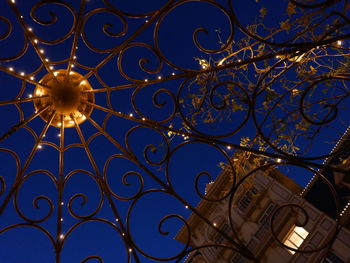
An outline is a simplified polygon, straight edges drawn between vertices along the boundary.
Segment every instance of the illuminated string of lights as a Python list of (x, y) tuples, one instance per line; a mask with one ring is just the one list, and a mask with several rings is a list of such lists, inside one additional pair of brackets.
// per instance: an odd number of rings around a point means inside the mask
[[(341, 137), (332, 149), (330, 153), (331, 155), (334, 151), (338, 150), (341, 144), (350, 133), (350, 127), (349, 125)], [(318, 178), (317, 174), (314, 174), (313, 176), (304, 188), (299, 195), (302, 196), (303, 196), (306, 191), (315, 183), (317, 178)], [(350, 200), (345, 207), (343, 209), (340, 214), (340, 216), (343, 216), (348, 208), (349, 208), (350, 202)], [(330, 157), (327, 158), (326, 157), (322, 164), (325, 165), (330, 159)], [(318, 170), (319, 172), (319, 169)]]

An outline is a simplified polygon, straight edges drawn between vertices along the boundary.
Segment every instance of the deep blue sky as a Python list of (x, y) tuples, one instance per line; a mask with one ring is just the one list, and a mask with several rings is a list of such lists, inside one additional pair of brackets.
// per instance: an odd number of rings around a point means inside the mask
[[(218, 54), (210, 56), (197, 49), (192, 40), (192, 32), (199, 27), (205, 27), (209, 35), (199, 34), (199, 40), (205, 48), (214, 49), (219, 48), (216, 30), (220, 28), (222, 40), (226, 40), (230, 32), (228, 20), (219, 9), (205, 2), (192, 1), (181, 5), (165, 18), (159, 29), (159, 45), (163, 54), (177, 66), (200, 71), (200, 66), (195, 58), (217, 60), (224, 55)], [(166, 194), (153, 193), (138, 201), (132, 212), (130, 223), (131, 233), (138, 246), (153, 256), (164, 257), (176, 254), (183, 246), (172, 239), (182, 225), (177, 219), (165, 223), (164, 228), (171, 233), (166, 237), (159, 235), (157, 227), (162, 216), (174, 213), (187, 217), (190, 213), (183, 204)], [(219, 162), (225, 161), (224, 156), (215, 148), (196, 142), (179, 147), (171, 157), (168, 168), (168, 173), (175, 190), (195, 207), (199, 199), (194, 190), (194, 178), (200, 171), (207, 171), (215, 177), (220, 173)], [(104, 262), (124, 262), (127, 253), (119, 235), (110, 227), (100, 223), (92, 222), (80, 226), (67, 240), (62, 253), (62, 262), (79, 262), (85, 257), (96, 254), (104, 258)], [(28, 228), (18, 228), (0, 235), (0, 262), (16, 263), (29, 262), (41, 263), (54, 262), (54, 254), (49, 241), (35, 230)], [(129, 178), (130, 187), (123, 185), (121, 179), (124, 173), (131, 171), (140, 172), (145, 182), (144, 190), (161, 188), (158, 184), (133, 163), (121, 158), (114, 158), (107, 167), (106, 162), (111, 155), (121, 153), (102, 136), (98, 136), (88, 145), (101, 172), (105, 169), (112, 191), (127, 198), (137, 192), (138, 180), (134, 175)], [(80, 200), (75, 200), (72, 205), (73, 209), (84, 215), (91, 213), (97, 206), (100, 198), (96, 182), (84, 173), (77, 173), (67, 182), (63, 195), (63, 233), (79, 221), (71, 216), (67, 209), (68, 200), (76, 193), (85, 193), (88, 197), (86, 205), (80, 207)], [(48, 211), (47, 203), (41, 200), (39, 209), (32, 207), (32, 200), (39, 195), (47, 195), (56, 206), (57, 191), (47, 175), (40, 172), (26, 180), (18, 194), (18, 204), (23, 213), (35, 219), (45, 216)], [(91, 17), (86, 24), (87, 39), (97, 48), (112, 48), (122, 43), (141, 25), (150, 18), (127, 18), (128, 30), (125, 36), (113, 38), (106, 37), (101, 30), (104, 23), (112, 23), (111, 31), (116, 32), (122, 30), (122, 23), (112, 15), (104, 13)], [(253, 23), (263, 5), (269, 10), (266, 19), (267, 26), (275, 27), (288, 18), (285, 13), (286, 1), (241, 1), (232, 1), (238, 18), (244, 26)], [(165, 182), (166, 165), (147, 165), (142, 151), (149, 143), (160, 147), (152, 156), (152, 160), (160, 161), (164, 153), (164, 142), (159, 134), (149, 129), (141, 128), (130, 134), (128, 143), (132, 152), (159, 178)], [(36, 1), (16, 0), (16, 4), (28, 25), (41, 37), (52, 41), (68, 32), (73, 18), (64, 8), (54, 5), (53, 10), (59, 14), (57, 24), (50, 26), (37, 25), (29, 16), (29, 9)], [(171, 111), (171, 101), (164, 93), (158, 99), (169, 102), (162, 109), (152, 106), (152, 96), (157, 89), (166, 88), (175, 94), (183, 78), (148, 86), (140, 91), (135, 99), (135, 103), (147, 118), (157, 120), (164, 119)], [(150, 59), (149, 68), (154, 69), (158, 66), (153, 53), (141, 47), (131, 47), (125, 54), (122, 65), (127, 76), (140, 80), (180, 74), (182, 70), (176, 70), (165, 64), (158, 74), (147, 74), (138, 67), (138, 59), (147, 55)], [(23, 36), (18, 23), (6, 0), (0, 2), (0, 15), (12, 21), (13, 31), (9, 38), (0, 42), (0, 58), (16, 54), (23, 46)], [(58, 152), (47, 144), (36, 153), (25, 174), (38, 169), (48, 169), (55, 178), (58, 173)], [(12, 149), (17, 153), (23, 165), (34, 143), (33, 137), (25, 129), (20, 129), (17, 133), (0, 143), (0, 147)], [(133, 14), (151, 12), (164, 4), (164, 0), (150, 1), (135, 0), (131, 1), (110, 1), (120, 10)], [(65, 152), (64, 175), (76, 169), (84, 169), (93, 172), (84, 150), (76, 147)], [(131, 104), (131, 95), (135, 88), (112, 91), (110, 98), (114, 111), (137, 116)], [(16, 61), (2, 62), (0, 66), (14, 68), (16, 72), (31, 72), (41, 63), (30, 45), (25, 55)], [(106, 131), (124, 147), (126, 132), (137, 124), (122, 118), (112, 117), (108, 120)], [(101, 78), (109, 87), (131, 83), (119, 73), (115, 57), (99, 71)], [(22, 84), (19, 80), (0, 71), (0, 100), (10, 100), (17, 95)], [(51, 62), (68, 58), (73, 37), (57, 45), (39, 44), (45, 51), (45, 55)], [(0, 196), (1, 203), (13, 182), (16, 169), (14, 160), (7, 154), (0, 152), (0, 176), (4, 176), (7, 187), (4, 195)], [(93, 67), (109, 53), (97, 54), (88, 49), (80, 38), (76, 55), (78, 63)], [(18, 109), (11, 106), (0, 106), (0, 135), (19, 121)], [(333, 145), (324, 142), (338, 138), (340, 134), (331, 129), (320, 136), (320, 142), (309, 155), (327, 154)], [(25, 222), (16, 213), (11, 201), (0, 219), (0, 229), (12, 224)], [(288, 167), (282, 169), (303, 187), (313, 174), (302, 169)], [(239, 144), (241, 136), (252, 137), (256, 131), (250, 120), (236, 135), (223, 139), (228, 142)], [(154, 23), (133, 41), (153, 45)], [(50, 218), (40, 225), (55, 237), (57, 213), (55, 209)], [(131, 202), (114, 199), (115, 204), (124, 222)], [(74, 128), (66, 129), (65, 145), (81, 142)], [(51, 126), (45, 136), (46, 141), (59, 144), (59, 129)], [(114, 222), (114, 217), (105, 199), (104, 205), (96, 216)], [(80, 125), (85, 138), (89, 138), (96, 130), (87, 121)], [(220, 124), (214, 132), (231, 129), (241, 117)], [(39, 117), (28, 124), (38, 134), (45, 124)], [(101, 125), (106, 114), (96, 108), (90, 116)], [(33, 103), (21, 103), (26, 118), (34, 112)], [(102, 1), (92, 0), (87, 2), (87, 11), (104, 6)], [(99, 93), (95, 96), (96, 104), (107, 106), (105, 93)], [(49, 7), (42, 7), (37, 14), (44, 20), (49, 19)], [(175, 149), (184, 140), (178, 135), (171, 142), (171, 150)], [(22, 96), (26, 97), (33, 93), (34, 85), (28, 84)], [(94, 89), (103, 88), (94, 76), (89, 79)], [(234, 38), (237, 43), (243, 34), (234, 26)], [(79, 0), (68, 1), (78, 11)], [(34, 77), (38, 80), (47, 72), (43, 70)], [(337, 125), (337, 131), (342, 132), (347, 124)], [(66, 68), (66, 63), (52, 66), (56, 69)], [(173, 123), (177, 129), (181, 121), (175, 120), (165, 124)], [(74, 70), (82, 74), (87, 72), (77, 66)], [(203, 192), (206, 181), (200, 180), (200, 187)], [(220, 4), (227, 8), (227, 1), (219, 0)], [(140, 256), (142, 263), (151, 261)], [(223, 148), (229, 156), (234, 152)], [(0, 33), (6, 28), (0, 23)]]

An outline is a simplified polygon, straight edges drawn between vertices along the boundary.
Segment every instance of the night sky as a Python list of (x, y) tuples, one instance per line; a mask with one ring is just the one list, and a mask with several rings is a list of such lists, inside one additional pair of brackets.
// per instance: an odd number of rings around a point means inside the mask
[[(198, 41), (206, 50), (220, 49), (220, 40), (225, 43), (233, 35), (233, 51), (242, 48), (237, 44), (244, 35), (236, 25), (230, 26), (229, 19), (223, 11), (229, 8), (228, 1), (184, 1), (146, 0), (112, 1), (87, 0), (84, 15), (88, 14), (74, 52), (76, 57), (73, 70), (83, 75), (88, 74), (120, 46), (124, 47), (123, 53), (116, 52), (106, 64), (97, 67), (97, 73), (87, 78), (94, 90), (113, 87), (111, 92), (95, 92), (95, 103), (120, 115), (113, 115), (95, 108), (90, 117), (121, 146), (116, 147), (87, 120), (79, 126), (99, 172), (107, 181), (113, 194), (112, 198), (125, 228), (129, 228), (133, 240), (141, 250), (149, 255), (162, 258), (171, 257), (180, 252), (183, 246), (173, 239), (183, 223), (175, 217), (165, 221), (161, 229), (169, 235), (160, 235), (158, 225), (163, 216), (177, 214), (187, 218), (191, 212), (182, 202), (163, 192), (159, 182), (170, 182), (178, 195), (184, 198), (187, 204), (196, 206), (200, 199), (194, 189), (196, 175), (206, 170), (213, 178), (201, 177), (199, 181), (199, 190), (204, 193), (205, 185), (216, 178), (221, 170), (219, 163), (227, 161), (234, 151), (223, 143), (215, 146), (197, 141), (195, 137), (184, 140), (183, 136), (160, 132), (154, 127), (141, 125), (143, 119), (150, 124), (155, 123), (180, 129), (182, 122), (179, 114), (172, 116), (174, 103), (169, 94), (186, 100), (196, 87), (190, 84), (195, 77), (185, 77), (192, 72), (205, 71), (198, 62), (201, 58), (212, 63), (226, 57), (226, 52), (207, 54), (194, 45), (193, 32), (198, 28), (205, 28), (208, 33), (198, 32)], [(0, 219), (0, 230), (14, 224), (24, 224), (0, 234), (0, 263), (44, 263), (56, 261), (53, 246), (47, 235), (35, 228), (25, 225), (33, 222), (56, 240), (58, 205), (62, 206), (62, 233), (65, 244), (61, 256), (61, 262), (80, 262), (89, 256), (96, 255), (101, 256), (105, 262), (127, 262), (129, 247), (123, 244), (123, 232), (101, 221), (118, 223), (105, 197), (101, 198), (101, 192), (95, 178), (96, 172), (81, 144), (81, 139), (75, 128), (65, 128), (64, 145), (71, 145), (64, 153), (63, 174), (66, 180), (61, 205), (52, 178), (59, 178), (59, 153), (54, 147), (60, 145), (60, 128), (50, 126), (23, 175), (25, 179), (16, 193), (10, 200)], [(12, 33), (4, 40), (2, 34), (8, 30), (5, 19), (0, 19), (0, 137), (15, 125), (33, 115), (35, 110), (32, 101), (15, 104), (1, 105), (3, 101), (28, 98), (33, 95), (35, 84), (21, 80), (21, 72), (28, 81), (32, 75), (36, 82), (48, 73), (44, 67), (35, 72), (43, 63), (30, 42), (24, 55), (15, 60), (9, 59), (20, 53), (26, 42), (19, 20), (29, 27), (34, 33), (47, 64), (53, 70), (66, 69), (74, 40), (73, 17), (69, 10), (55, 1), (38, 7), (33, 14), (41, 24), (34, 21), (30, 16), (31, 8), (38, 1), (30, 0), (15, 0), (15, 8), (19, 13), (14, 12), (11, 1), (0, 0), (0, 16), (11, 21)], [(286, 14), (287, 1), (255, 0), (231, 1), (237, 18), (244, 27), (255, 22), (263, 6), (268, 10), (265, 21), (267, 27), (279, 27), (280, 22), (290, 18)], [(348, 126), (348, 109), (343, 108), (335, 120), (318, 134), (311, 149), (306, 141), (298, 141), (299, 148), (298, 155), (308, 157), (327, 155)], [(45, 122), (37, 116), (26, 125), (0, 142), (0, 149), (10, 149), (18, 155), (20, 167), (24, 165), (35, 144), (35, 136), (39, 136), (45, 126)], [(198, 123), (198, 131), (208, 135), (224, 135), (240, 126), (245, 117), (245, 112), (239, 112), (215, 124)], [(0, 205), (4, 203), (19, 171), (13, 156), (7, 152), (0, 150), (0, 175), (7, 185), (0, 197)], [(219, 137), (219, 141), (239, 145), (242, 137), (252, 137), (257, 133), (253, 122), (251, 117), (235, 134)], [(313, 175), (310, 171), (291, 165), (280, 164), (279, 169), (304, 187)], [(159, 20), (151, 18), (155, 11), (168, 4), (174, 5), (174, 9)], [(74, 12), (78, 13), (80, 0), (66, 1)], [(138, 165), (124, 157), (122, 148), (139, 160)], [(163, 56), (161, 67), (153, 50), (158, 46)], [(142, 185), (140, 178), (143, 182), (143, 194), (136, 202), (133, 197)], [(289, 38), (286, 32), (275, 37), (276, 42)], [(140, 262), (154, 262), (137, 252)], [(80, 221), (85, 221), (66, 236), (67, 231)], [(319, 164), (323, 162), (322, 157), (311, 161)], [(119, 17), (111, 10), (121, 10)], [(182, 113), (186, 115), (188, 108), (182, 108)], [(287, 73), (287, 77), (294, 78), (293, 73)], [(110, 32), (114, 37), (106, 35), (104, 31)], [(257, 81), (250, 68), (248, 72)], [(133, 33), (141, 31), (135, 38)], [(164, 160), (168, 151), (172, 153)], [(87, 262), (98, 262), (95, 258)], [(148, 58), (140, 63), (140, 58)], [(271, 128), (266, 125), (266, 132)], [(100, 218), (99, 222), (91, 219)]]

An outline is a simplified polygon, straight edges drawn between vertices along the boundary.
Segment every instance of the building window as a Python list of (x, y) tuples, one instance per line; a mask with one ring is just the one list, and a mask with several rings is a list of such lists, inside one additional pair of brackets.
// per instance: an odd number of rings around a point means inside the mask
[[(287, 246), (296, 249), (298, 249), (306, 238), (308, 236), (309, 232), (302, 227), (299, 227), (295, 225), (293, 225), (293, 226), (289, 232), (288, 233), (283, 243)], [(288, 250), (291, 254), (294, 254), (295, 252), (296, 251)]]
[(346, 263), (336, 255), (334, 254), (335, 253), (329, 252), (326, 257), (324, 263)]
[(271, 217), (272, 212), (273, 212), (276, 205), (275, 204), (271, 202), (264, 211), (260, 218), (258, 222), (259, 225), (264, 225), (268, 223), (269, 223), (269, 221)]
[(258, 191), (255, 187), (251, 187), (238, 203), (238, 208), (241, 212), (245, 212), (252, 202), (256, 195), (257, 195)]
[(255, 234), (256, 238), (259, 240), (260, 240), (265, 236), (268, 231), (271, 218), (271, 216), (276, 206), (277, 205), (272, 202), (271, 202), (264, 211), (260, 217), (259, 221), (258, 219), (259, 228)]

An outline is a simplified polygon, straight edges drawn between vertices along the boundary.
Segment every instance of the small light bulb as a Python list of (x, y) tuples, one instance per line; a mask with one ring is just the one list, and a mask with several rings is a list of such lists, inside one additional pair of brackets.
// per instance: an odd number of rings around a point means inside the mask
[(32, 98), (32, 94), (29, 94), (28, 97), (31, 98)]
[(28, 28), (28, 32), (29, 30), (31, 33), (32, 29), (33, 28)]
[(227, 146), (227, 149), (230, 150), (231, 148), (231, 146)]
[(158, 79), (161, 79), (163, 77), (159, 76), (158, 75)]
[(34, 43), (37, 44), (38, 42), (38, 40), (36, 39), (34, 39)]
[(20, 75), (23, 76), (26, 74), (23, 72), (21, 72)]
[(61, 203), (61, 206), (65, 205), (64, 204), (63, 200)]
[(38, 149), (42, 149), (42, 145), (38, 145)]
[(337, 45), (340, 45), (338, 46), (342, 45), (342, 41), (338, 40), (337, 43)]
[(14, 70), (11, 66), (9, 69), (10, 71), (14, 71)]
[(131, 117), (133, 117), (133, 114), (131, 113), (128, 115)]
[(40, 49), (40, 53), (43, 54), (44, 52), (44, 50), (42, 49)]
[(279, 158), (275, 161), (278, 163), (281, 163), (282, 161), (283, 160)]
[(64, 237), (64, 235), (62, 233), (60, 236), (60, 239), (63, 239)]
[(32, 76), (31, 75), (30, 80), (34, 80), (34, 77)]

